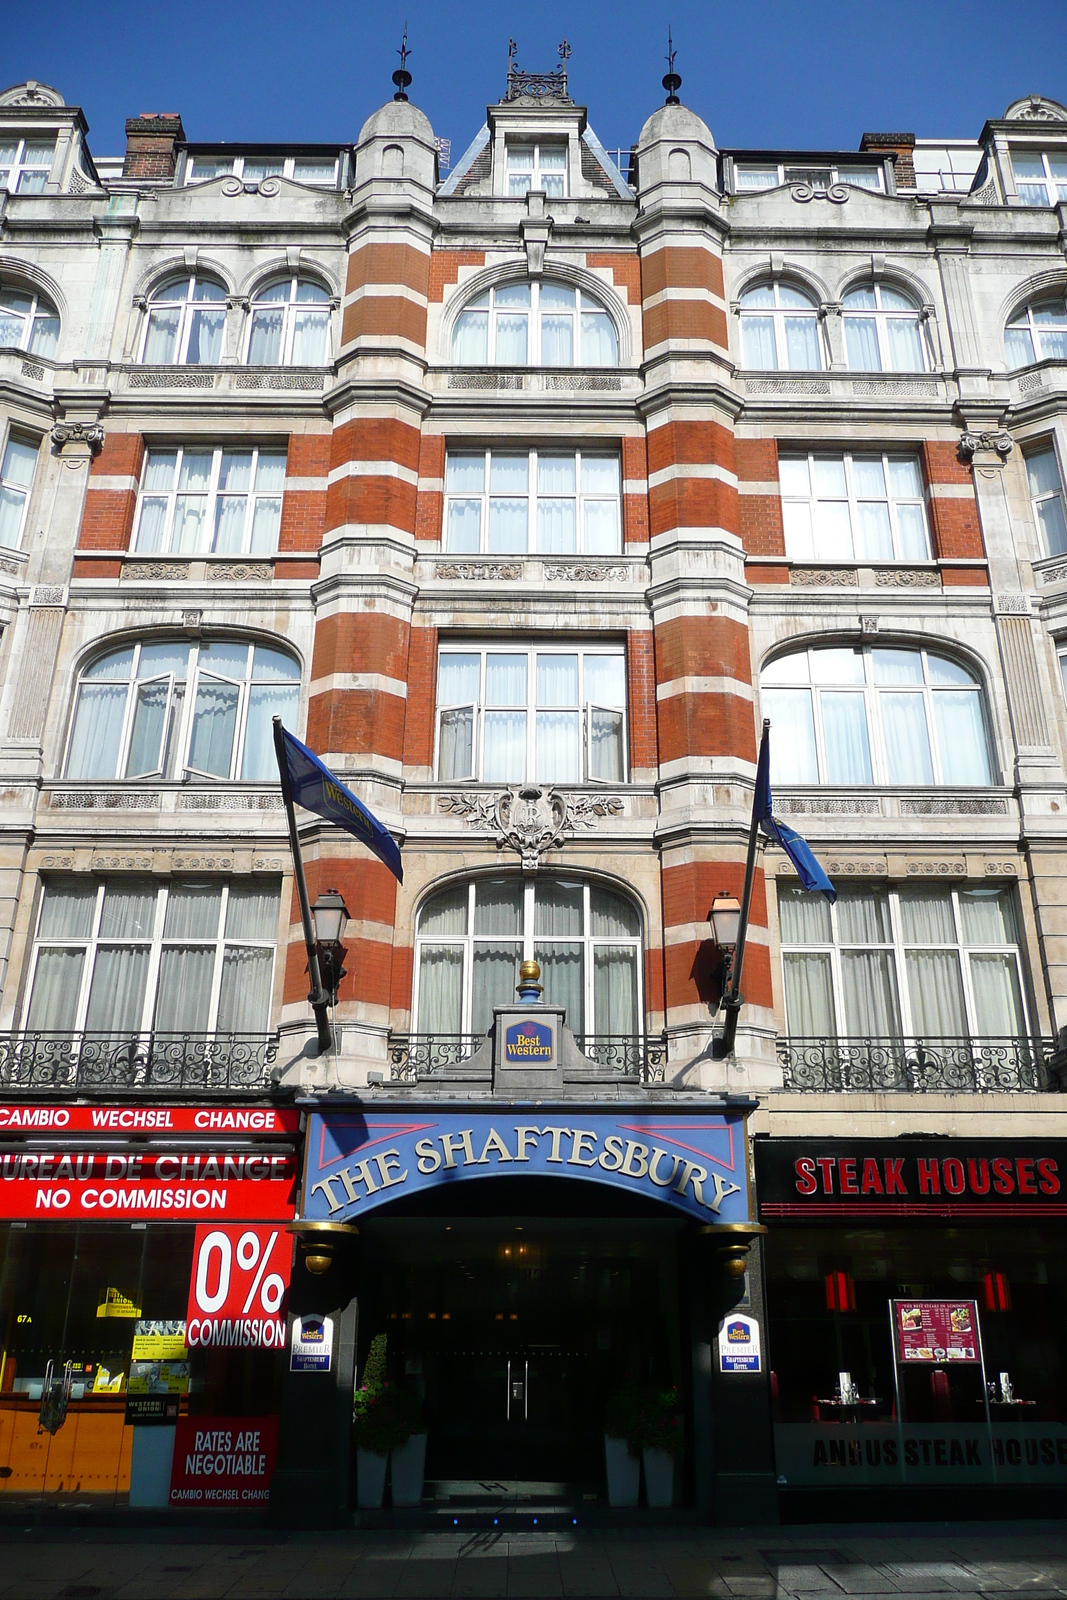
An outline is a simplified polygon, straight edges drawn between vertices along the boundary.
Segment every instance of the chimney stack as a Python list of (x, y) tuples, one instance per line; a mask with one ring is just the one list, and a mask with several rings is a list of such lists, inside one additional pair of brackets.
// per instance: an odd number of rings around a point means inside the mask
[(880, 156), (890, 155), (894, 158), (897, 187), (912, 190), (915, 184), (913, 153), (916, 140), (913, 133), (889, 133), (867, 132), (862, 135), (859, 147), (861, 151)]
[(158, 179), (173, 179), (176, 167), (176, 147), (185, 137), (180, 115), (176, 113), (143, 113), (138, 117), (126, 121), (127, 145), (123, 169), (123, 177)]

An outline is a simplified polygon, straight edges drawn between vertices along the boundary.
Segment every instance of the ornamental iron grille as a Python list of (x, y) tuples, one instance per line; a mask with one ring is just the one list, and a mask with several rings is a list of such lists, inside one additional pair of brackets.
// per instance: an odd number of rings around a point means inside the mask
[(148, 1093), (261, 1094), (274, 1087), (273, 1067), (279, 1050), (279, 1035), (254, 1034), (178, 1035), (32, 1031), (0, 1035), (0, 1089), (55, 1093), (137, 1090)]
[(571, 47), (565, 38), (558, 47), (559, 66), (552, 71), (545, 73), (525, 72), (517, 63), (517, 46), (515, 40), (509, 40), (507, 87), (504, 103), (525, 101), (541, 104), (573, 105), (573, 101), (568, 93), (566, 63), (571, 53)]
[[(482, 1034), (397, 1034), (390, 1040), (390, 1077), (392, 1082), (414, 1084), (427, 1079), (446, 1081), (471, 1076), (464, 1069), (486, 1039)], [(645, 1085), (663, 1083), (667, 1058), (667, 1039), (638, 1035), (574, 1035), (578, 1049), (601, 1071), (595, 1075), (598, 1080), (625, 1080)]]
[(777, 1050), (786, 1092), (921, 1093), (1062, 1092), (1063, 1084), (1053, 1059), (1054, 1048), (1051, 1041), (1025, 1038), (948, 1039), (873, 1038), (860, 1040), (797, 1037), (778, 1040)]

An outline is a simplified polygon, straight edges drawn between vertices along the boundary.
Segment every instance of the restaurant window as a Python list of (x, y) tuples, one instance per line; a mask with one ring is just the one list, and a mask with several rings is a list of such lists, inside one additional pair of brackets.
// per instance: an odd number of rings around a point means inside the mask
[(467, 779), (489, 783), (622, 783), (626, 773), (626, 657), (622, 647), (578, 648), (562, 645), (521, 650), (510, 648), (447, 647), (440, 650), (438, 670), (437, 776), (442, 783)]
[(497, 284), (470, 301), (456, 320), (452, 343), (453, 360), (460, 365), (483, 365), (570, 367), (613, 367), (618, 365), (618, 339), (613, 321), (603, 306), (585, 290), (550, 280)]
[(540, 964), (545, 1003), (566, 1007), (566, 1023), (578, 1036), (635, 1036), (642, 1016), (640, 919), (635, 905), (617, 891), (586, 881), (540, 874), (534, 879), (515, 876), (482, 878), (449, 886), (427, 899), (419, 916), (416, 959), (417, 971), (414, 1010), (420, 1035), (484, 1034), (492, 1023), (494, 1006), (513, 1002), (521, 961), (533, 958)]
[(744, 367), (755, 370), (819, 370), (823, 367), (817, 308), (806, 292), (790, 284), (776, 280), (747, 290), (741, 297), (739, 307)]
[(444, 548), (450, 554), (618, 554), (621, 548), (621, 485), (619, 455), (585, 450), (562, 452), (557, 450), (505, 451), (450, 451), (447, 458)]
[(182, 446), (171, 448), (152, 448), (146, 452), (136, 510), (132, 547), (138, 554), (271, 554), (277, 549), (286, 471), (286, 451), (256, 448), (212, 448)]
[(277, 880), (159, 881), (144, 878), (56, 879), (46, 881), (38, 915), (28, 983), (27, 1032), (188, 1035), (265, 1032), (269, 1028), (280, 891)]
[(300, 668), (293, 656), (269, 646), (236, 640), (207, 640), (194, 645), (178, 639), (134, 643), (97, 657), (82, 669), (78, 684), (65, 775), (72, 779), (180, 779), (185, 775), (228, 780), (263, 781), (276, 777), (271, 718), (277, 714), (290, 729), (295, 728), (299, 704)]
[(194, 274), (172, 280), (156, 289), (150, 297), (141, 360), (147, 364), (195, 364), (216, 365), (221, 360), (226, 316), (226, 290), (214, 280)]
[(786, 552), (791, 559), (858, 561), (927, 561), (931, 559), (924, 490), (917, 456), (884, 452), (831, 454), (808, 452), (780, 456), (779, 471)]
[(788, 1032), (791, 1037), (810, 1039), (1010, 1039), (1028, 1035), (1015, 907), (1010, 890), (988, 887), (950, 889), (922, 887), (843, 889), (832, 906), (824, 896), (781, 885), (778, 896)]
[(761, 710), (773, 721), (772, 780), (776, 785), (934, 785), (979, 786), (993, 783), (993, 765), (980, 686), (970, 671), (951, 658), (922, 649), (884, 647), (825, 646), (789, 653), (766, 665), (761, 675)]

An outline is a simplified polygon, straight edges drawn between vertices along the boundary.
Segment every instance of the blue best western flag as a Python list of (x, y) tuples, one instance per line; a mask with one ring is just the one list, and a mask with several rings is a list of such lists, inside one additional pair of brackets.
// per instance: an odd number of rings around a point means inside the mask
[(837, 897), (836, 891), (808, 845), (795, 831), (773, 817), (769, 775), (770, 754), (769, 743), (769, 728), (765, 726), (759, 754), (754, 801), (753, 816), (768, 837), (782, 848), (791, 860), (805, 888), (811, 891), (821, 891), (832, 903)]
[(360, 840), (403, 882), (403, 872), (399, 848), (389, 832), (348, 788), (330, 771), (316, 755), (283, 727), (281, 731), (293, 801), (334, 823)]

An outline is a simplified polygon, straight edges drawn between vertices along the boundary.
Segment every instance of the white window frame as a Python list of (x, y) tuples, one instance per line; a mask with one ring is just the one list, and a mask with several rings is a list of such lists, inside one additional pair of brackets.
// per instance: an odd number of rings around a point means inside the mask
[[(909, 311), (881, 306), (883, 284), (877, 282), (853, 284), (846, 294), (857, 290), (873, 288), (877, 303), (875, 309), (861, 309), (847, 308), (842, 297), (842, 324), (849, 320), (871, 320), (875, 324), (880, 366), (876, 369), (849, 366), (849, 370), (859, 372), (876, 370), (885, 373), (927, 372), (930, 368), (930, 356), (923, 309), (913, 305)], [(892, 353), (888, 338), (886, 323), (891, 320), (914, 322), (922, 365), (918, 368), (898, 368), (892, 365)], [(895, 285), (885, 285), (894, 293), (910, 299), (906, 292)], [(843, 327), (846, 360), (848, 364), (847, 330)]]
[[(807, 691), (811, 698), (818, 772), (814, 787), (994, 787), (997, 783), (997, 752), (990, 725), (984, 686), (971, 674), (973, 687), (944, 685), (940, 688), (931, 683), (928, 662), (930, 655), (947, 660), (964, 671), (971, 671), (945, 652), (888, 643), (858, 646), (847, 643), (830, 647), (853, 650), (863, 658), (864, 683), (816, 683), (812, 666), (813, 648), (785, 653), (788, 657), (807, 656), (807, 681), (761, 685), (761, 700), (777, 691)], [(937, 692), (972, 692), (978, 696), (990, 774), (987, 784), (956, 786), (943, 777), (939, 735), (932, 701)], [(932, 772), (931, 785), (902, 785), (890, 776), (879, 702), (880, 692), (907, 693), (923, 696)], [(869, 783), (849, 785), (829, 778), (821, 699), (822, 691), (863, 695), (872, 776)], [(922, 658), (923, 681), (921, 685), (874, 683), (873, 654), (874, 649), (903, 649)], [(776, 779), (772, 770), (772, 782), (785, 789), (811, 787), (810, 781)]]
[[(416, 1025), (420, 1014), (422, 945), (451, 945), (463, 949), (462, 1035), (472, 1033), (474, 950), (479, 943), (497, 945), (514, 944), (517, 953), (516, 972), (520, 961), (535, 960), (535, 947), (557, 940), (563, 944), (583, 944), (583, 1027), (578, 1029), (571, 1018), (566, 1019), (576, 1034), (588, 1039), (596, 1037), (584, 1022), (595, 1017), (594, 985), (596, 945), (627, 946), (635, 950), (638, 1037), (643, 1037), (646, 1030), (643, 984), (643, 918), (635, 900), (614, 885), (600, 885), (578, 874), (557, 873), (545, 874), (545, 878), (583, 886), (583, 932), (579, 935), (536, 935), (535, 889), (540, 878), (523, 877), (522, 932), (515, 936), (474, 933), (476, 889), (479, 883), (498, 881), (502, 874), (470, 879), (464, 886), (467, 892), (467, 931), (462, 935), (424, 935), (421, 930), (423, 912), (439, 889), (424, 900), (417, 922), (414, 981), (411, 1014)], [(633, 911), (639, 928), (637, 935), (592, 935), (591, 891), (600, 888), (627, 901)], [(517, 874), (505, 874), (512, 880)]]
[[(480, 655), (478, 699), (474, 702), (443, 703), (438, 696), (435, 718), (434, 774), (440, 774), (442, 724), (444, 713), (472, 709), (472, 772), (466, 776), (435, 779), (444, 783), (484, 783), (485, 757), (485, 720), (487, 711), (523, 710), (526, 717), (526, 775), (502, 781), (523, 783), (548, 782), (536, 778), (537, 709), (573, 710), (578, 718), (579, 770), (574, 785), (619, 785), (628, 783), (628, 689), (625, 645), (610, 643), (547, 643), (509, 644), (456, 640), (439, 645), (438, 664), (445, 655)], [(575, 707), (539, 708), (537, 700), (537, 656), (550, 655), (578, 656), (579, 697)], [(524, 706), (490, 707), (486, 705), (487, 658), (491, 656), (527, 656), (527, 686)], [(591, 748), (593, 717), (597, 711), (620, 715), (621, 779), (600, 779), (592, 775)], [(615, 656), (622, 662), (624, 687), (623, 706), (604, 706), (585, 697), (585, 656)], [(555, 784), (563, 784), (563, 780), (550, 780)]]
[[(27, 162), (25, 158), (27, 147), (46, 144), (48, 138), (19, 136), (12, 141), (15, 145), (15, 158), (9, 165), (0, 164), (0, 189), (4, 189), (13, 194), (38, 194), (43, 193), (55, 160), (56, 138), (52, 137), (50, 154), (47, 166), (43, 166), (40, 161)], [(29, 174), (43, 174), (40, 188), (22, 188), (22, 178)], [(5, 141), (0, 133), (0, 144)]]
[[(776, 359), (774, 368), (757, 368), (745, 369), (752, 371), (821, 371), (825, 369), (826, 352), (820, 307), (810, 298), (808, 288), (788, 281), (783, 285), (808, 299), (807, 308), (785, 306), (781, 304), (782, 282), (777, 278), (749, 284), (743, 291), (737, 307), (741, 330), (740, 334), (742, 363), (745, 359), (744, 326), (745, 319), (772, 318), (774, 330)], [(786, 318), (808, 318), (816, 324), (816, 348), (819, 359), (818, 368), (793, 368), (789, 362), (785, 322)], [(747, 307), (742, 303), (746, 294), (768, 287), (773, 291), (774, 303), (771, 307)]]
[[(870, 192), (885, 193), (884, 165), (880, 162), (841, 167), (831, 164), (817, 167), (794, 163), (734, 162), (734, 193), (756, 193), (777, 187), (801, 183), (810, 184), (814, 187), (828, 187), (835, 184), (848, 184)], [(872, 174), (876, 181), (872, 184), (857, 182), (857, 171)], [(773, 178), (772, 182), (744, 183), (742, 179), (756, 175)], [(816, 177), (820, 182), (812, 183)]]
[[(487, 448), (484, 452), (483, 489), (478, 493), (445, 491), (442, 530), (442, 550), (448, 554), (541, 555), (548, 560), (589, 553), (585, 549), (585, 511), (588, 503), (605, 504), (610, 502), (616, 506), (617, 548), (610, 552), (590, 552), (596, 554), (618, 555), (622, 553), (623, 537), (622, 514), (622, 468), (620, 456), (610, 449), (575, 450), (533, 449), (529, 451)], [(575, 464), (575, 550), (571, 552), (540, 552), (537, 547), (538, 460), (541, 453), (547, 457), (573, 456)], [(501, 456), (528, 456), (527, 501), (527, 536), (525, 550), (521, 552), (493, 551), (490, 546), (490, 500), (494, 498), (522, 498), (494, 493), (491, 489), (491, 459), (494, 454)], [(452, 501), (467, 502), (481, 500), (478, 550), (474, 552), (453, 551), (448, 547), (449, 507)], [(619, 468), (619, 496), (582, 492), (582, 457), (599, 460), (612, 459)], [(448, 451), (446, 458), (446, 485), (449, 457), (473, 457), (483, 452), (458, 448)], [(546, 495), (539, 498), (554, 499), (571, 497)]]
[[(273, 1001), (278, 942), (277, 934), (272, 938), (237, 937), (225, 935), (231, 881), (221, 879), (220, 913), (215, 938), (186, 936), (165, 939), (164, 930), (170, 883), (164, 879), (152, 884), (157, 897), (151, 937), (103, 936), (100, 931), (105, 895), (109, 884), (119, 889), (136, 880), (112, 877), (97, 880), (92, 928), (88, 935), (40, 937), (40, 926), (51, 881), (46, 880), (37, 913), (24, 1010), (27, 1022), (30, 1014), (37, 964), (41, 950), (60, 947), (84, 949), (86, 955), (81, 974), (75, 1024), (70, 1032), (78, 1034), (85, 1030), (95, 962), (101, 946), (148, 947), (150, 952), (141, 1024), (136, 1033), (153, 1033), (162, 951), (169, 945), (215, 945), (207, 1034), (216, 1032), (224, 960), (227, 947), (271, 949), (272, 957), (269, 992)], [(191, 878), (176, 880), (182, 889), (220, 881)], [(57, 889), (67, 885), (68, 879), (53, 880)], [(262, 1031), (270, 1032), (271, 1015)]]
[(189, 186), (210, 181), (229, 175), (244, 179), (246, 163), (254, 165), (264, 164), (276, 169), (249, 181), (260, 182), (271, 176), (278, 176), (312, 187), (337, 187), (339, 157), (335, 157), (329, 177), (324, 176), (320, 179), (295, 178), (294, 174), (297, 164), (306, 161), (328, 161), (328, 157), (306, 156), (239, 155), (232, 157), (228, 171), (221, 171), (221, 165), (225, 160), (224, 156), (212, 156), (205, 154), (200, 159), (220, 168), (204, 176), (197, 176), (195, 169), (197, 158), (194, 154), (187, 158), (184, 182)]
[[(1027, 205), (1051, 207), (1063, 200), (1067, 201), (1067, 178), (1059, 181), (1052, 173), (1051, 160), (1067, 161), (1067, 148), (1053, 153), (1044, 150), (1018, 149), (1011, 151), (1012, 175), (1018, 197)], [(1020, 178), (1016, 170), (1016, 160), (1035, 160), (1041, 163), (1043, 175), (1041, 180)], [(1027, 198), (1023, 193), (1024, 188), (1036, 188), (1039, 182), (1044, 190), (1044, 198), (1040, 200)]]
[[(913, 1026), (911, 999), (907, 980), (906, 955), (909, 950), (954, 950), (959, 960), (968, 1038), (979, 1040), (984, 1037), (977, 1032), (974, 987), (970, 961), (972, 955), (993, 954), (1014, 956), (1017, 981), (1027, 1038), (1030, 1034), (1028, 1000), (1020, 943), (965, 943), (960, 905), (961, 889), (927, 885), (927, 892), (935, 888), (950, 901), (955, 939), (949, 943), (905, 940), (901, 898), (908, 892), (892, 884), (873, 882), (865, 887), (867, 892), (885, 891), (888, 902), (891, 938), (890, 943), (842, 943), (838, 936), (839, 912), (836, 904), (829, 905), (832, 939), (830, 943), (794, 944), (782, 939), (783, 975), (783, 1004), (786, 1009), (787, 1035), (790, 1031), (788, 1012), (787, 988), (784, 978), (784, 957), (790, 954), (829, 954), (835, 1019), (838, 1039), (854, 1037), (839, 1032), (845, 1016), (842, 952), (855, 950), (886, 951), (892, 954), (902, 1039), (915, 1039), (921, 1037)], [(1013, 897), (1010, 903), (1017, 930), (1019, 926), (1019, 908)], [(937, 1036), (930, 1036), (930, 1043), (935, 1045)]]
[[(1024, 366), (1046, 360), (1067, 361), (1067, 301), (1062, 297), (1046, 296), (1027, 303), (1005, 326), (1005, 340), (1006, 354), (1009, 358), (1009, 370), (1013, 370), (1016, 364), (1009, 348), (1011, 335), (1018, 337), (1024, 335), (1029, 338), (1030, 348), (1027, 360), (1017, 364)], [(1034, 311), (1044, 306), (1059, 306), (1063, 319), (1057, 324), (1052, 324), (1048, 331), (1059, 335), (1063, 348), (1059, 353), (1047, 354), (1044, 345), (1044, 327), (1035, 321)]]
[[(213, 276), (193, 272), (184, 276), (170, 277), (157, 285), (147, 300), (139, 349), (139, 363), (145, 363), (153, 312), (157, 310), (179, 309), (180, 315), (174, 361), (161, 365), (200, 365), (188, 362), (188, 346), (194, 313), (204, 308), (212, 308), (217, 312), (221, 310), (225, 319), (227, 304), (225, 290), (222, 299), (197, 299), (197, 285), (202, 279), (217, 289), (223, 288)], [(185, 299), (166, 301), (158, 298), (161, 292), (176, 282), (186, 283)], [(225, 353), (225, 326), (224, 322), (222, 349), (220, 356)]]
[(18, 530), (14, 544), (0, 545), (4, 549), (21, 549), (26, 529), (29, 505), (32, 497), (36, 472), (35, 466), (34, 477), (27, 486), (5, 476), (5, 469), (8, 447), (13, 439), (35, 449), (39, 455), (41, 441), (16, 429), (9, 428), (3, 439), (3, 448), (0, 452), (0, 492), (20, 496), (23, 501)]
[[(0, 285), (0, 290), (6, 290), (28, 297), (31, 303), (28, 312), (0, 308), (0, 317), (22, 320), (23, 326), (18, 344), (4, 348), (14, 348), (47, 359), (53, 359), (58, 343), (61, 327), (59, 315), (51, 301), (32, 286), (19, 284), (8, 280)], [(53, 321), (56, 325), (56, 343), (52, 352), (45, 353), (34, 349), (34, 342), (38, 325)]]
[[(218, 552), (231, 559), (248, 554), (268, 557), (277, 551), (277, 543), (269, 550), (252, 552), (251, 543), (257, 500), (279, 499), (284, 502), (285, 484), (280, 491), (257, 490), (255, 486), (260, 454), (287, 456), (287, 448), (233, 445), (218, 446), (191, 443), (172, 447), (150, 446), (145, 452), (138, 492), (131, 546), (131, 553), (162, 555), (180, 554), (192, 557), (214, 555), (209, 545), (213, 540), (222, 458), (226, 452), (252, 453), (251, 488), (244, 492), (246, 500), (245, 519), (240, 551)], [(175, 551), (171, 550), (182, 464), (186, 450), (196, 454), (205, 454), (210, 448), (213, 457), (211, 473), (205, 498), (204, 536), (207, 543), (197, 550)], [(147, 552), (138, 550), (144, 502), (167, 499), (163, 541), (159, 550)], [(169, 491), (149, 490), (146, 485), (153, 448), (161, 454), (174, 449), (176, 456), (172, 487)], [(283, 506), (279, 510), (279, 530)], [(222, 490), (224, 495), (236, 492)]]
[[(315, 312), (326, 324), (326, 335), (323, 366), (330, 365), (332, 349), (332, 300), (328, 293), (315, 279), (293, 274), (288, 279), (276, 278), (260, 286), (250, 303), (243, 359), (244, 365), (252, 365), (251, 353), (254, 319), (258, 309), (282, 309), (283, 317), (280, 366), (292, 366), (292, 349), (295, 332), (296, 314), (298, 310)], [(302, 282), (311, 283), (328, 297), (322, 301), (298, 301), (296, 297), (298, 286)], [(264, 292), (283, 282), (289, 283), (289, 297), (287, 301), (266, 301), (260, 298)]]
[[(519, 313), (528, 316), (527, 361), (520, 364), (523, 368), (542, 367), (542, 317), (540, 305), (541, 280), (529, 279), (492, 285), (464, 304), (452, 329), (450, 355), (454, 364), (479, 367), (482, 363), (459, 363), (455, 349), (456, 335), (461, 318), (467, 313), (484, 314), (488, 317), (487, 366), (497, 366), (497, 318), (496, 297), (497, 289), (509, 289), (522, 284), (530, 289), (530, 308), (501, 308), (504, 315)], [(569, 367), (557, 370), (574, 370), (582, 367), (582, 314), (595, 314), (607, 317), (615, 339), (615, 361), (613, 366), (601, 366), (591, 370), (614, 370), (618, 369), (621, 349), (619, 330), (614, 318), (603, 303), (577, 286), (550, 278), (549, 285), (575, 291), (573, 352), (575, 357)], [(551, 307), (547, 313), (551, 316), (570, 315)], [(487, 296), (489, 305), (481, 306), (476, 303)]]
[[(834, 557), (821, 554), (816, 545), (816, 509), (820, 501), (813, 491), (807, 498), (788, 493), (780, 482), (779, 486), (784, 510), (786, 504), (806, 504), (809, 508), (809, 524), (812, 530), (812, 551), (808, 552), (790, 550), (788, 532), (786, 536), (786, 554), (788, 559), (797, 561), (850, 560), (857, 564), (932, 561), (927, 495), (924, 487), (918, 496), (895, 496), (891, 489), (890, 462), (907, 460), (919, 467), (920, 485), (923, 481), (917, 455), (913, 452), (860, 450), (840, 453), (814, 449), (805, 452), (786, 448), (781, 451), (779, 460), (806, 459), (810, 484), (814, 484), (814, 464), (818, 459), (843, 461), (852, 550), (851, 556)], [(859, 556), (855, 552), (856, 530), (859, 525), (858, 508), (861, 502), (870, 503), (873, 497), (857, 495), (855, 487), (853, 463), (857, 459), (880, 459), (886, 490), (885, 499), (877, 501), (888, 505), (894, 552), (890, 557)], [(922, 556), (901, 554), (901, 537), (897, 507), (903, 504), (921, 506), (926, 536), (926, 553)]]
[[(517, 137), (505, 140), (504, 165), (504, 197), (524, 199), (528, 193), (538, 191), (544, 192), (548, 200), (567, 198), (569, 189), (569, 145), (565, 139), (531, 140)], [(563, 166), (545, 169), (542, 173), (541, 160), (541, 149), (563, 154)], [(511, 155), (521, 150), (533, 152), (529, 166), (512, 166)], [(520, 194), (513, 193), (511, 181), (513, 173), (516, 177), (528, 173), (531, 179)], [(552, 193), (545, 185), (545, 178), (560, 182), (560, 193)]]
[(1030, 490), (1030, 500), (1036, 533), (1043, 557), (1061, 556), (1067, 553), (1067, 542), (1062, 550), (1050, 550), (1044, 531), (1045, 525), (1038, 507), (1058, 499), (1063, 526), (1067, 529), (1067, 496), (1064, 491), (1064, 483), (1056, 437), (1050, 437), (1043, 440), (1027, 441), (1023, 451), (1029, 486), (1029, 463), (1031, 458), (1047, 455), (1051, 456), (1055, 466), (1057, 478), (1057, 487), (1035, 494)]
[[(163, 637), (137, 640), (134, 645), (121, 732), (115, 760), (115, 777), (84, 779), (71, 777), (67, 781), (141, 783), (180, 782), (190, 778), (199, 782), (222, 783), (246, 782), (263, 785), (264, 779), (242, 779), (251, 689), (262, 684), (291, 682), (297, 689), (296, 710), (299, 714), (301, 677), (285, 680), (254, 677), (255, 650), (263, 641), (216, 637), (199, 642)], [(188, 765), (201, 667), (201, 643), (247, 646), (246, 663), (243, 677), (231, 677), (209, 662), (204, 662), (204, 677), (239, 688), (229, 774), (220, 776)], [(160, 682), (167, 678), (167, 696), (158, 763), (151, 771), (124, 777), (131, 747), (140, 685)], [(180, 681), (174, 672), (138, 677), (143, 646), (160, 644), (188, 648), (185, 679)], [(71, 758), (82, 684), (123, 684), (123, 678), (92, 678), (85, 669), (130, 646), (119, 646), (117, 651), (94, 656), (78, 675), (62, 770), (66, 774)], [(267, 647), (297, 663), (289, 651), (274, 643)]]

